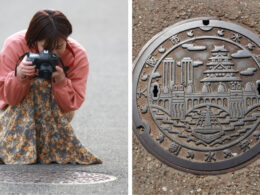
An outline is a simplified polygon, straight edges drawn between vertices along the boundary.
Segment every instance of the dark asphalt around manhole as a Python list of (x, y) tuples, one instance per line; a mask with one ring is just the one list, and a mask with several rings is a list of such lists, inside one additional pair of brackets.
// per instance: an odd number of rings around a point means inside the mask
[(108, 182), (113, 181), (117, 179), (115, 176), (112, 176), (100, 173), (91, 173), (83, 171), (63, 171), (57, 170), (59, 171), (49, 170), (35, 170), (33, 171), (23, 170), (21, 171), (1, 171), (0, 174), (0, 183), (24, 184), (74, 184), (72, 185), (79, 184), (95, 184)]

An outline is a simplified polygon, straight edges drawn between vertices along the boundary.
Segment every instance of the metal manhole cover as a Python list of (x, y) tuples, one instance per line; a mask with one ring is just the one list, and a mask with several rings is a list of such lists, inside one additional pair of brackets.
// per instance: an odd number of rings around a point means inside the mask
[(108, 182), (116, 180), (116, 177), (104, 174), (96, 173), (91, 173), (79, 171), (57, 171), (45, 170), (39, 171), (41, 170), (31, 171), (26, 170), (22, 171), (1, 171), (0, 174), (0, 183), (5, 183), (26, 184), (79, 184), (94, 184)]
[(198, 174), (217, 174), (240, 168), (253, 159), (259, 157), (260, 145), (260, 131), (259, 127), (260, 117), (260, 40), (258, 36), (247, 29), (236, 24), (209, 18), (197, 18), (179, 23), (166, 29), (151, 39), (144, 47), (134, 62), (135, 66), (133, 72), (133, 125), (135, 133), (145, 148), (160, 160), (170, 166), (186, 171)]

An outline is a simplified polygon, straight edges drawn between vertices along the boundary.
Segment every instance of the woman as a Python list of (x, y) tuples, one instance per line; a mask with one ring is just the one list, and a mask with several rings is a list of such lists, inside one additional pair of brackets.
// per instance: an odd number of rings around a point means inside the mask
[[(33, 17), (27, 30), (19, 32), (13, 35), (6, 40), (0, 54), (0, 159), (6, 164), (18, 164), (49, 163), (53, 162), (60, 163), (87, 164), (102, 163), (102, 161), (89, 152), (79, 141), (73, 132), (70, 122), (72, 119), (74, 111), (80, 107), (85, 99), (86, 85), (88, 75), (89, 67), (87, 56), (85, 50), (74, 40), (68, 37), (72, 32), (72, 26), (64, 14), (58, 11), (43, 10), (37, 12)], [(44, 50), (48, 50), (58, 55), (69, 68), (65, 73), (60, 63), (55, 67), (56, 71), (52, 73), (50, 80), (38, 78), (38, 71), (33, 63), (26, 60), (26, 55), (20, 62), (19, 59), (26, 52), (38, 53)]]

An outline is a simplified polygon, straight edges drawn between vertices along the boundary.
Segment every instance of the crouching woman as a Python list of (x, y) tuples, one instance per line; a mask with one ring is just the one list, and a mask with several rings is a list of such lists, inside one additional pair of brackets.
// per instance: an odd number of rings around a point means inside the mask
[[(6, 164), (20, 164), (49, 163), (53, 162), (62, 164), (66, 163), (79, 164), (89, 164), (102, 163), (102, 161), (91, 153), (83, 146), (75, 135), (70, 124), (74, 111), (78, 109), (82, 104), (85, 98), (86, 86), (89, 69), (88, 59), (85, 50), (76, 41), (69, 37), (72, 32), (72, 26), (64, 14), (59, 11), (45, 10), (41, 10), (34, 15), (27, 30), (19, 32), (9, 37), (4, 44), (0, 56), (0, 160)], [(49, 79), (43, 79), (39, 77), (39, 71), (33, 63), (27, 60), (27, 55), (23, 56), (26, 52), (37, 53), (47, 50), (59, 56), (63, 63), (70, 68), (66, 72), (60, 61)]]

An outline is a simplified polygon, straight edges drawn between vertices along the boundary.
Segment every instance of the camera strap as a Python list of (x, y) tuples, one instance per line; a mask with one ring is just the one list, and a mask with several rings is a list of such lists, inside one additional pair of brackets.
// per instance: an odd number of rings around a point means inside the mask
[(62, 65), (62, 67), (66, 77), (67, 77), (67, 73), (65, 73), (69, 70), (69, 66), (65, 66), (61, 58), (59, 58), (60, 61)]

